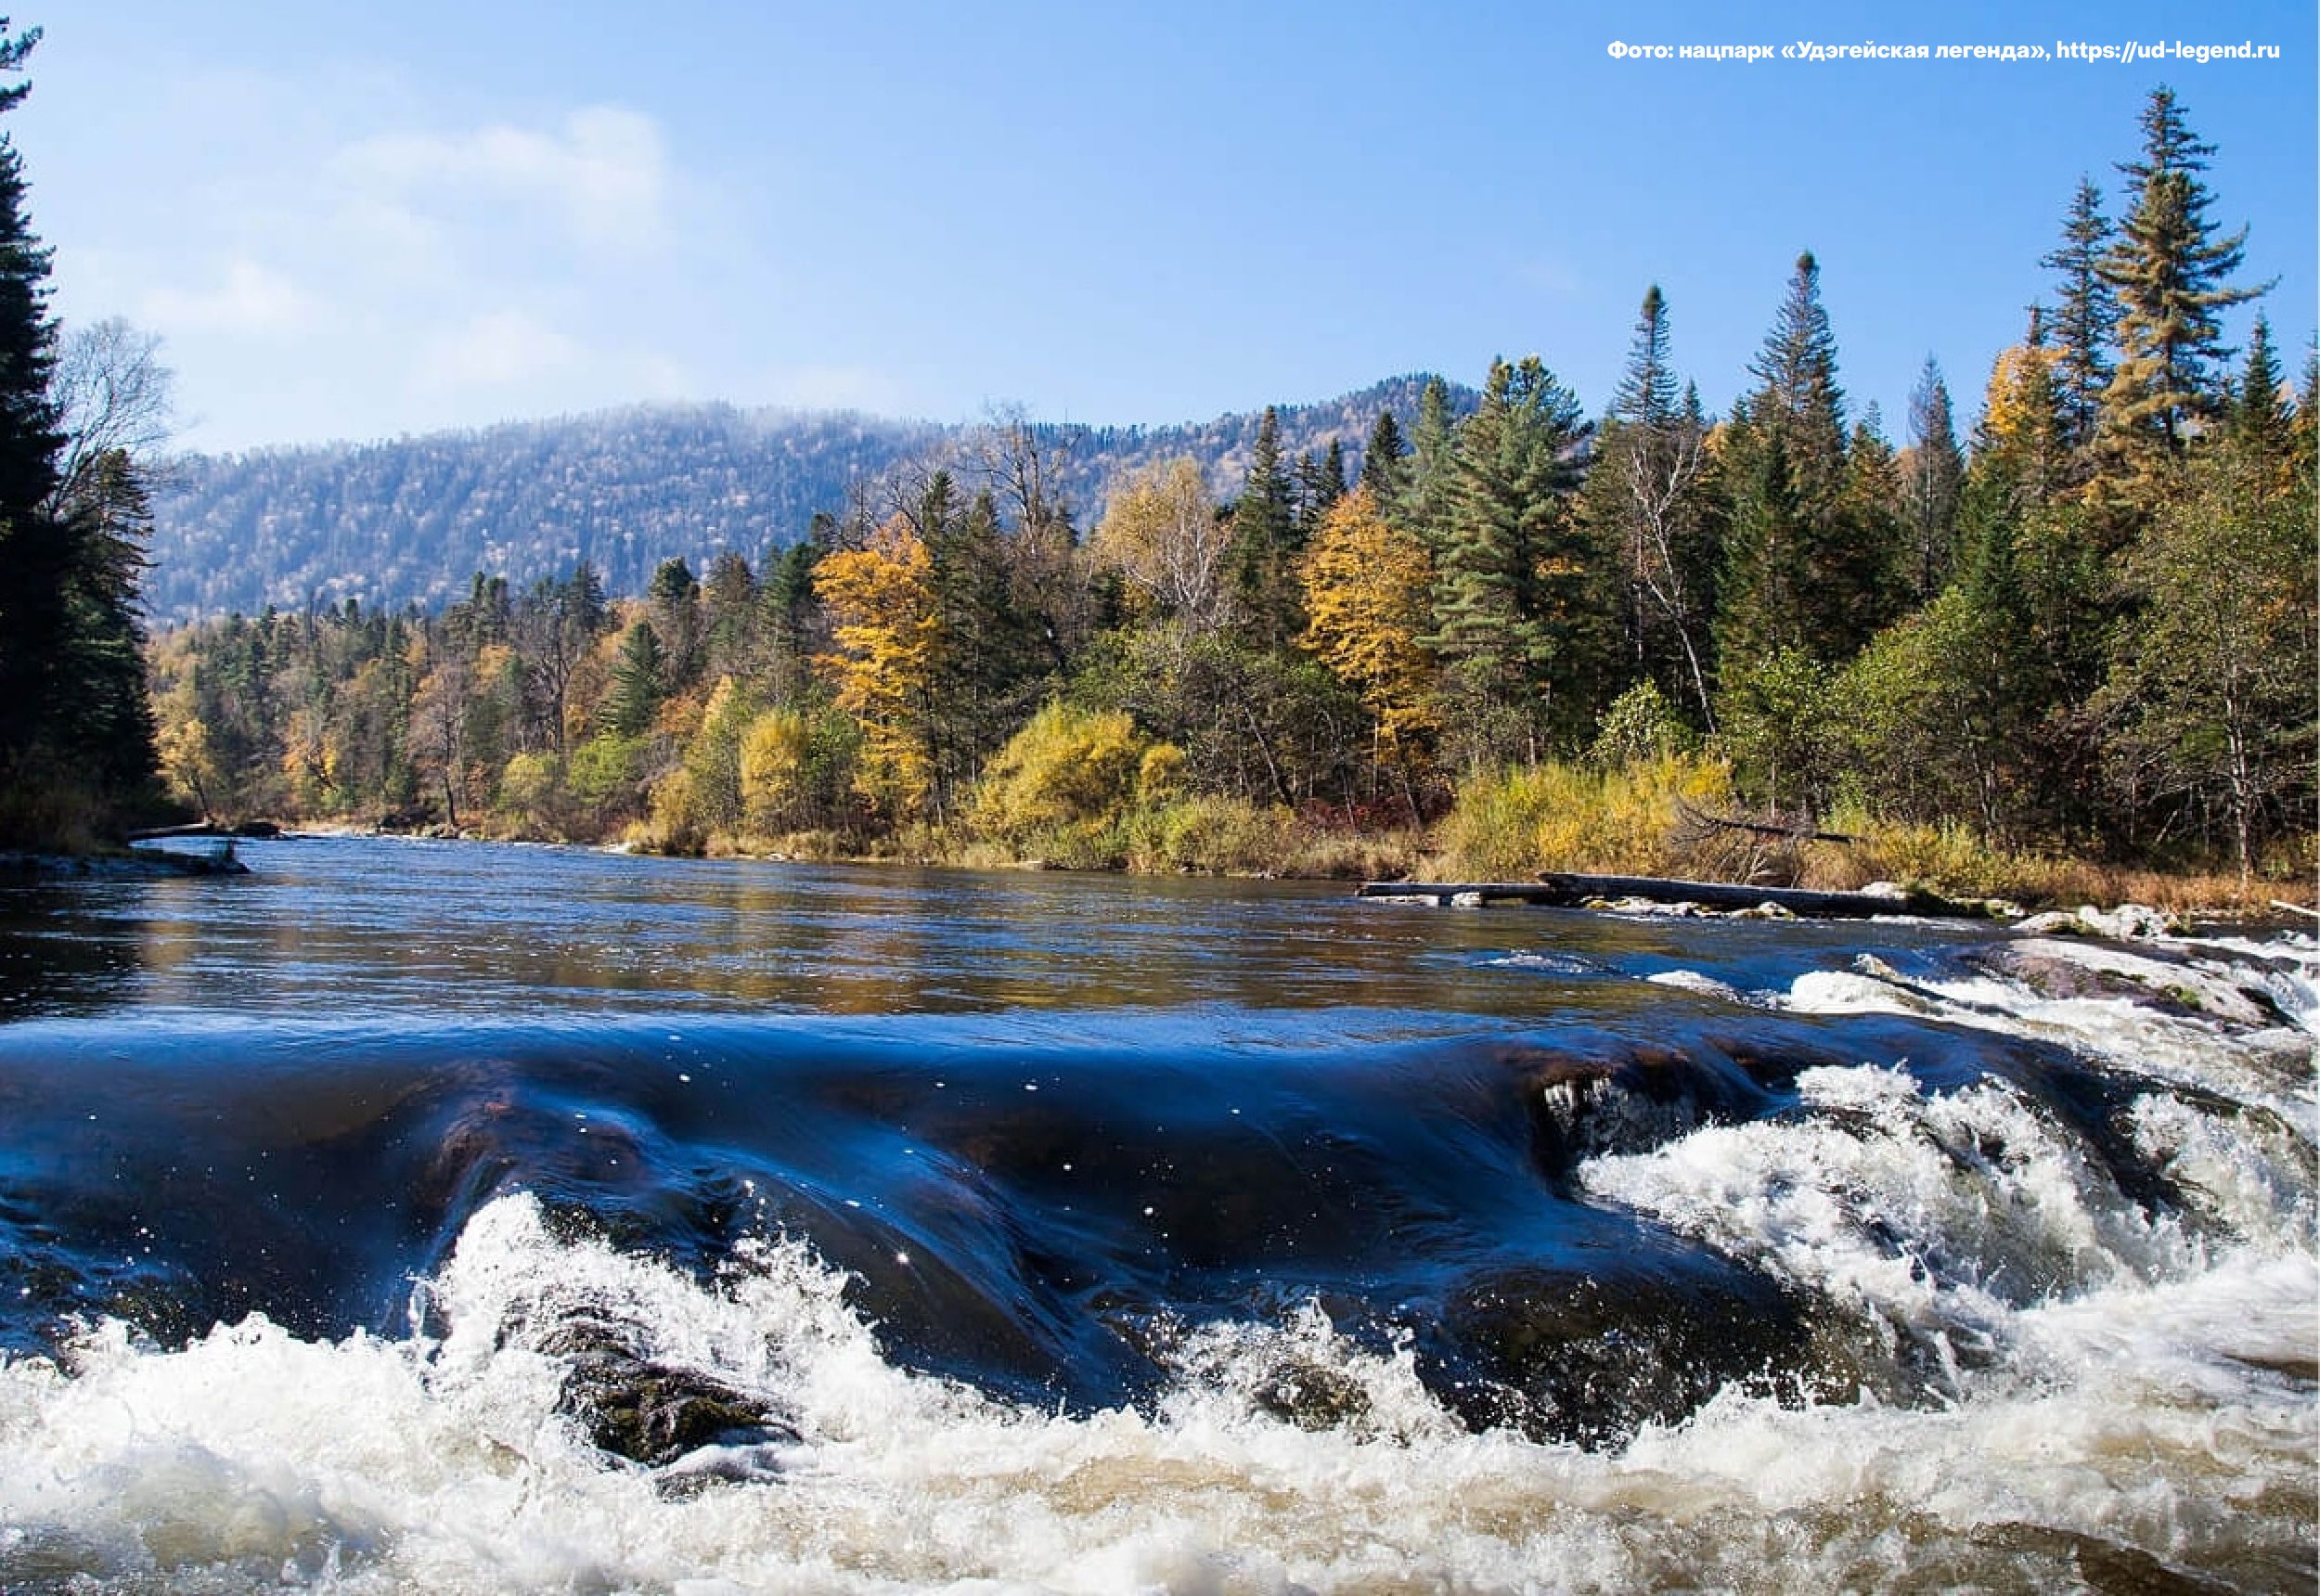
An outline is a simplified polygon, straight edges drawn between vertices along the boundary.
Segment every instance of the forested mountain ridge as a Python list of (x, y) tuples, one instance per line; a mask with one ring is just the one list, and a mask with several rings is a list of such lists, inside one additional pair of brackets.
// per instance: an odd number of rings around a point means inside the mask
[[(754, 563), (805, 536), (816, 513), (844, 514), (860, 487), (909, 460), (946, 461), (971, 449), (975, 429), (842, 413), (815, 413), (703, 404), (646, 406), (357, 444), (276, 448), (179, 460), (156, 496), (147, 609), (161, 626), (229, 612), (342, 604), (438, 607), (466, 594), (475, 573), (505, 577), (518, 590), (590, 560), (613, 596), (640, 596), (659, 561), (676, 555), (704, 570), (721, 551), (740, 552)], [(1098, 521), (1108, 484), (1130, 470), (1179, 455), (1193, 456), (1221, 496), (1244, 478), (1262, 412), (1246, 412), (1184, 425), (1120, 428), (1043, 422), (1031, 428), (1042, 448), (1064, 463), (1061, 486), (1082, 533)], [(1340, 442), (1352, 469), (1381, 409), (1412, 417), (1424, 377), (1392, 379), (1338, 398), (1279, 410), (1282, 447), (1290, 457)]]

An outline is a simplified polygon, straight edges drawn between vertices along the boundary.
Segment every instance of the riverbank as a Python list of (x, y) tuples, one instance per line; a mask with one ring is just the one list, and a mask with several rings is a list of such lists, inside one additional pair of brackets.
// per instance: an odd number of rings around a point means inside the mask
[(2236, 875), (1989, 849), (1955, 833), (1871, 824), (1843, 843), (1753, 838), (1746, 848), (1702, 849), (1674, 859), (1663, 849), (1621, 847), (1615, 828), (1604, 828), (1588, 849), (1534, 856), (1528, 866), (1479, 851), (1448, 828), (1361, 831), (1320, 825), (1282, 812), (1225, 813), (1218, 810), (1205, 828), (1184, 827), (1167, 847), (1145, 848), (1111, 860), (1091, 860), (1076, 848), (1060, 856), (1014, 849), (960, 830), (921, 826), (881, 836), (818, 830), (767, 836), (717, 832), (678, 848), (639, 823), (604, 836), (548, 834), (514, 827), (385, 829), (354, 816), (277, 822), (279, 835), (314, 837), (408, 836), (427, 839), (612, 847), (640, 855), (806, 863), (980, 869), (1074, 870), (1154, 877), (1202, 876), (1308, 882), (1526, 880), (1541, 870), (1645, 875), (1833, 893), (1856, 893), (1881, 882), (1950, 899), (2012, 902), (2027, 911), (2141, 905), (2172, 916), (2264, 920), (2315, 917), (2314, 882)]

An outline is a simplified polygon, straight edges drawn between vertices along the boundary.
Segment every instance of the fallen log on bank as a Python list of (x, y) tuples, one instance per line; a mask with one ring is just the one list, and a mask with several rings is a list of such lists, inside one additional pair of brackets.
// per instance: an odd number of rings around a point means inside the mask
[(1812, 918), (1862, 918), (1895, 914), (1989, 919), (1990, 908), (1980, 902), (1958, 903), (1922, 890), (1882, 892), (1839, 892), (1643, 877), (1542, 871), (1535, 882), (1437, 883), (1375, 882), (1362, 884), (1358, 896), (1422, 900), (1440, 905), (1516, 902), (1554, 907), (1578, 907), (1598, 902), (1636, 899), (1663, 904), (1693, 904), (1723, 910), (1747, 910), (1770, 905), (1795, 916)]

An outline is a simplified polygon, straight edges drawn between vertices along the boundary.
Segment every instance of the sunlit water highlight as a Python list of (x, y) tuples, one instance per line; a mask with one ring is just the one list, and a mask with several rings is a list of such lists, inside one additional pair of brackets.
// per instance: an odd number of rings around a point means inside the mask
[(2125, 946), (1901, 921), (1840, 927), (1364, 906), (1322, 888), (670, 863), (554, 850), (353, 842), (253, 847), (253, 878), (0, 893), (0, 1590), (1367, 1591), (2312, 1589), (2315, 1573), (2314, 946), (2283, 935)]

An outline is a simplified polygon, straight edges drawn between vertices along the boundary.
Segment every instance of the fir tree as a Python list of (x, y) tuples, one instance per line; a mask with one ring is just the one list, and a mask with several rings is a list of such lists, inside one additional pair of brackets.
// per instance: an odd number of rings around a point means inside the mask
[(2082, 456), (2092, 444), (2104, 397), (2114, 375), (2110, 348), (2120, 309), (2105, 264), (2115, 241), (2111, 225), (2103, 213), (2101, 190), (2082, 176), (2065, 224), (2062, 243), (2041, 262), (2058, 275), (2056, 314), (2048, 320), (2056, 351), (2055, 377), (2066, 445), (2074, 455)]
[(1937, 360), (1928, 355), (1910, 405), (1911, 442), (1903, 486), (1912, 555), (1908, 575), (1911, 599), (1919, 605), (1930, 599), (1948, 581), (1953, 560), (1955, 516), (1966, 467), (1956, 436), (1951, 400)]
[(1381, 512), (1389, 513), (1402, 493), (1408, 479), (1407, 448), (1398, 424), (1390, 409), (1381, 410), (1365, 447), (1360, 484), (1370, 492), (1374, 505)]
[(1257, 636), (1271, 644), (1282, 641), (1295, 630), (1287, 614), (1289, 600), (1282, 587), (1295, 552), (1298, 532), (1295, 487), (1281, 455), (1279, 417), (1276, 408), (1268, 405), (1261, 418), (1243, 490), (1233, 508), (1230, 574), (1234, 597)]
[(1796, 651), (1825, 663), (1850, 657), (1891, 610), (1892, 528), (1881, 518), (1863, 523), (1865, 503), (1849, 470), (1843, 397), (1837, 382), (1835, 341), (1820, 300), (1817, 264), (1808, 252), (1798, 259), (1789, 290), (1761, 352), (1750, 367), (1760, 386), (1736, 405), (1726, 444), (1736, 491), (1726, 544), (1718, 626), (1720, 651), (1727, 658)]
[(1606, 648), (1600, 595), (1592, 590), (1603, 567), (1568, 500), (1579, 481), (1578, 448), (1589, 434), (1575, 398), (1535, 356), (1515, 365), (1494, 362), (1480, 406), (1459, 431), (1451, 511), (1437, 560), (1433, 632), (1424, 644), (1453, 669), (1486, 752), (1538, 758), (1549, 741), (1572, 742), (1584, 733), (1604, 693)]
[(2214, 148), (2191, 135), (2171, 89), (2155, 90), (2143, 115), (2145, 158), (2120, 168), (2135, 185), (2133, 206), (2100, 271), (2118, 297), (2118, 367), (2105, 393), (2101, 422), (2107, 450), (2132, 478), (2147, 474), (2157, 460), (2176, 457), (2199, 422), (2216, 413), (2220, 393), (2211, 368), (2224, 357), (2219, 312), (2259, 296), (2270, 286), (2233, 286), (2229, 280), (2241, 265), (2247, 229), (2223, 238), (2206, 214), (2211, 197), (2199, 176)]

